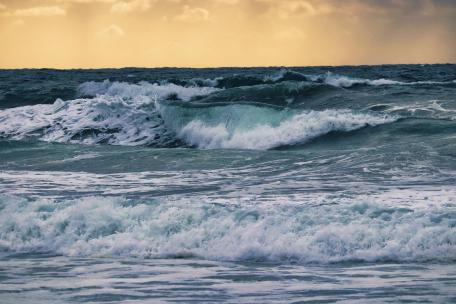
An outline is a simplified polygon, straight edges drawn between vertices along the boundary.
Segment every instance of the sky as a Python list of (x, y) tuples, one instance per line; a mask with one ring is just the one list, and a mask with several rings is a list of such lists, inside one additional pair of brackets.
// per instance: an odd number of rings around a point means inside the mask
[(128, 67), (210, 67), (233, 66), (305, 66), (416, 63), (456, 63), (456, 0), (0, 0), (0, 68), (79, 68)]

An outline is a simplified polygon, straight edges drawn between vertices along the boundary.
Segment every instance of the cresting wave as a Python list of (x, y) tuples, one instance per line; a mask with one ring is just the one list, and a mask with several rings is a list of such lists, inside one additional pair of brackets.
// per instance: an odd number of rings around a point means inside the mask
[(179, 257), (197, 257), (206, 259), (239, 261), (250, 260), (286, 261), (302, 263), (326, 263), (350, 261), (391, 261), (406, 262), (429, 261), (456, 261), (455, 204), (449, 202), (442, 205), (431, 205), (417, 210), (381, 206), (374, 203), (330, 204), (315, 206), (279, 204), (272, 207), (259, 204), (243, 206), (216, 204), (176, 204), (152, 201), (132, 201), (116, 198), (88, 197), (80, 199), (59, 201), (44, 199), (28, 200), (10, 196), (0, 196), (0, 250), (4, 252), (48, 252), (72, 256), (124, 256), (154, 258)]
[[(185, 102), (196, 96), (206, 95), (219, 90), (215, 88), (202, 87), (184, 87), (171, 84), (162, 85), (145, 83), (139, 84), (131, 84), (105, 81), (101, 83), (84, 83), (80, 89), (81, 95), (95, 95), (95, 97), (78, 99), (66, 101), (58, 100), (52, 105), (38, 105), (7, 109), (0, 112), (0, 136), (16, 139), (35, 137), (50, 142), (94, 144), (169, 146), (180, 140), (193, 147), (208, 148), (270, 149), (284, 145), (298, 144), (333, 131), (350, 131), (366, 126), (373, 126), (394, 121), (392, 116), (353, 112), (348, 110), (298, 111), (251, 104), (213, 105), (195, 106)], [(178, 102), (164, 102), (171, 97), (183, 100)]]
[(190, 86), (182, 86), (171, 83), (164, 83), (160, 84), (156, 83), (152, 84), (147, 82), (141, 82), (137, 84), (133, 84), (121, 82), (112, 82), (108, 80), (101, 82), (87, 82), (80, 85), (78, 89), (78, 94), (81, 96), (91, 96), (104, 95), (113, 96), (125, 99), (135, 99), (139, 97), (146, 97), (153, 98), (154, 100), (177, 99), (185, 101), (189, 101), (194, 97), (208, 95), (221, 89), (212, 87)]
[(227, 77), (220, 77), (213, 79), (199, 79), (201, 78), (192, 79), (183, 83), (188, 85), (216, 87), (225, 89), (228, 88), (266, 84), (271, 84), (289, 81), (294, 81), (318, 83), (329, 85), (334, 87), (347, 88), (357, 85), (382, 86), (401, 85), (407, 86), (408, 85), (414, 86), (419, 85), (451, 85), (456, 84), (456, 80), (446, 81), (418, 81), (406, 82), (384, 78), (374, 79), (359, 78), (340, 75), (330, 72), (315, 75), (302, 73), (287, 69), (283, 69), (273, 75), (261, 77), (238, 75)]
[[(176, 133), (178, 137), (190, 145), (200, 148), (213, 149), (242, 149), (265, 150), (288, 145), (302, 144), (312, 139), (326, 134), (333, 131), (349, 132), (367, 126), (374, 126), (395, 121), (394, 117), (357, 113), (347, 110), (301, 111), (290, 111), (247, 105), (229, 105), (227, 106), (211, 107), (202, 115), (191, 115), (194, 109), (188, 108), (159, 107), (160, 113), (168, 127)], [(185, 121), (184, 117), (191, 117), (190, 121)], [(175, 116), (182, 118), (176, 120)]]
[[(421, 81), (408, 83), (385, 79), (374, 80), (348, 77), (329, 73), (317, 75), (306, 75), (285, 69), (272, 76), (257, 77), (245, 75), (215, 78), (211, 80), (193, 79), (176, 84), (168, 81), (157, 83), (140, 82), (136, 84), (108, 81), (82, 83), (77, 90), (79, 98), (72, 100), (58, 100), (53, 104), (41, 104), (0, 110), (0, 137), (19, 139), (34, 137), (44, 141), (66, 143), (126, 145), (146, 145), (158, 147), (187, 146), (209, 149), (217, 148), (228, 149), (268, 149), (305, 143), (310, 140), (334, 131), (347, 132), (364, 127), (394, 122), (403, 114), (407, 117), (412, 117), (422, 109), (433, 118), (453, 118), (452, 113), (441, 114), (428, 111), (429, 105), (404, 105), (400, 112), (398, 107), (382, 111), (371, 111), (369, 105), (363, 110), (351, 110), (348, 103), (344, 109), (337, 105), (332, 109), (330, 102), (326, 108), (300, 110), (288, 107), (294, 104), (320, 106), (320, 96), (337, 99), (342, 88), (348, 88), (354, 85), (397, 85), (448, 84), (456, 81), (442, 82)], [(270, 98), (282, 100), (276, 102)]]
[(105, 81), (101, 83), (89, 82), (80, 86), (80, 95), (89, 95), (95, 97), (87, 98), (81, 98), (66, 101), (59, 99), (53, 104), (49, 105), (45, 104), (7, 109), (0, 112), (0, 136), (16, 139), (21, 139), (27, 137), (37, 137), (42, 140), (50, 142), (92, 144), (103, 143), (117, 145), (166, 145), (170, 140), (163, 129), (161, 120), (156, 112), (154, 102), (159, 99), (176, 98), (186, 101), (195, 96), (207, 94), (219, 90), (214, 88), (184, 87), (171, 84), (162, 85), (145, 83), (137, 84), (131, 84)]

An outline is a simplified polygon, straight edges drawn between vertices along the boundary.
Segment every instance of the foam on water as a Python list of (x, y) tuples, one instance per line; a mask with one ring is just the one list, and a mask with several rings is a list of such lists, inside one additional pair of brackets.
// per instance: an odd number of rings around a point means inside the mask
[(456, 83), (456, 80), (450, 81), (425, 81), (405, 82), (383, 78), (377, 79), (369, 79), (340, 75), (329, 72), (323, 74), (311, 75), (307, 75), (290, 70), (284, 69), (275, 75), (265, 77), (264, 82), (276, 82), (285, 81), (290, 79), (295, 80), (308, 81), (321, 82), (336, 87), (348, 88), (357, 85), (385, 86), (386, 85), (430, 85), (434, 84), (439, 85), (452, 84)]
[[(169, 106), (155, 98), (137, 91), (158, 92), (155, 85), (145, 84), (145, 88), (137, 85), (129, 85), (105, 82), (95, 84), (91, 83), (85, 84), (92, 89), (105, 94), (90, 98), (81, 98), (67, 101), (57, 100), (53, 105), (38, 105), (13, 108), (0, 111), (0, 136), (18, 139), (33, 136), (49, 142), (95, 144), (102, 143), (117, 145), (153, 145), (163, 141), (168, 131), (174, 132), (177, 137), (190, 145), (202, 148), (231, 148), (264, 150), (286, 145), (298, 144), (333, 131), (350, 131), (367, 126), (372, 126), (395, 121), (393, 117), (363, 113), (356, 113), (349, 110), (301, 111), (281, 110), (276, 108), (245, 104), (239, 104), (223, 106), (189, 107), (182, 103)], [(89, 89), (85, 88), (84, 94), (88, 94)], [(161, 94), (160, 99), (169, 95)]]
[(191, 256), (214, 260), (250, 260), (291, 261), (303, 263), (323, 263), (347, 261), (454, 261), (456, 257), (456, 224), (455, 219), (456, 207), (454, 199), (420, 208), (389, 207), (375, 202), (362, 201), (355, 203), (339, 205), (335, 200), (330, 204), (320, 206), (282, 204), (274, 205), (263, 205), (259, 203), (242, 205), (205, 204), (188, 202), (184, 204), (154, 201), (130, 201), (119, 198), (88, 197), (80, 199), (59, 201), (47, 199), (28, 200), (10, 196), (1, 196), (0, 201), (0, 249), (7, 252), (49, 252), (73, 256), (129, 256), (155, 258)]
[(174, 96), (183, 101), (190, 101), (193, 97), (207, 95), (220, 90), (217, 88), (206, 86), (201, 87), (195, 86), (182, 86), (170, 83), (164, 83), (160, 84), (156, 83), (141, 82), (137, 84), (132, 84), (124, 82), (112, 82), (108, 80), (101, 82), (86, 82), (80, 85), (78, 89), (79, 94), (83, 96), (89, 96), (104, 95), (115, 96), (125, 98), (136, 98), (139, 96), (146, 96), (161, 100)]
[(402, 85), (406, 83), (387, 79), (378, 79), (374, 80), (358, 78), (354, 78), (340, 75), (336, 75), (331, 73), (326, 74), (321, 76), (317, 76), (314, 80), (321, 80), (325, 83), (337, 87), (343, 87), (347, 88), (355, 85), (362, 84), (375, 86), (388, 85)]
[(194, 96), (198, 96), (218, 90), (214, 88), (183, 87), (172, 84), (159, 85), (146, 83), (133, 84), (105, 81), (103, 82), (90, 82), (82, 84), (79, 89), (79, 93), (84, 96), (91, 95), (96, 96), (91, 98), (81, 98), (65, 101), (58, 99), (55, 103), (50, 105), (46, 104), (13, 108), (0, 111), (0, 136), (21, 139), (25, 137), (38, 137), (42, 140), (52, 142), (93, 144), (102, 143), (121, 145), (140, 145), (153, 144), (165, 132), (161, 127), (161, 122), (155, 110), (154, 102), (174, 95), (183, 100), (189, 100)]
[(79, 99), (68, 101), (57, 100), (53, 105), (39, 105), (8, 109), (0, 112), (0, 135), (19, 139), (29, 136), (37, 136), (42, 140), (51, 142), (91, 144), (100, 143), (127, 145), (149, 144), (157, 133), (157, 123), (153, 123), (154, 107), (147, 105), (147, 100), (142, 104), (136, 99), (134, 103), (126, 102), (120, 98), (103, 95), (90, 99)]
[[(376, 114), (370, 111), (358, 112), (347, 109), (330, 108), (325, 110), (291, 110), (286, 107), (278, 108), (256, 104), (241, 98), (250, 95), (238, 89), (230, 96), (231, 89), (224, 91), (225, 95), (214, 94), (211, 99), (200, 101), (199, 106), (191, 107), (194, 98), (209, 95), (222, 90), (209, 81), (203, 82), (205, 86), (197, 86), (196, 79), (191, 79), (192, 85), (184, 86), (165, 82), (152, 84), (147, 82), (132, 84), (106, 80), (102, 82), (85, 82), (79, 86), (78, 93), (81, 98), (65, 101), (58, 99), (53, 105), (39, 105), (11, 108), (0, 111), (0, 136), (16, 139), (35, 137), (48, 142), (94, 144), (166, 146), (185, 143), (199, 148), (246, 149), (266, 150), (282, 146), (300, 144), (334, 131), (348, 132), (364, 127), (393, 122), (399, 117), (393, 115), (404, 113), (409, 117), (419, 110), (416, 105), (404, 105), (404, 111), (387, 109), (390, 114)], [(305, 95), (301, 90), (307, 91), (309, 81), (319, 82), (310, 85), (342, 87), (346, 88), (357, 84), (378, 85), (408, 85), (430, 83), (425, 81), (408, 83), (385, 79), (372, 80), (360, 78), (353, 78), (329, 73), (311, 76), (288, 70), (283, 70), (275, 76), (265, 77), (263, 87), (271, 88), (271, 92), (265, 89), (262, 94), (274, 99), (274, 90), (280, 90), (291, 96), (298, 95)], [(441, 110), (422, 108), (433, 118), (446, 118), (451, 114), (440, 115)], [(220, 101), (230, 102), (233, 97), (242, 99), (229, 105), (220, 106)], [(282, 82), (279, 88), (274, 88), (276, 82)], [(170, 106), (166, 103), (172, 99), (175, 103)], [(307, 99), (303, 97), (302, 104), (306, 105)], [(216, 82), (223, 80), (217, 77)], [(295, 84), (307, 84), (302, 86)]]
[[(215, 149), (219, 148), (226, 149), (242, 149), (265, 150), (287, 145), (301, 144), (333, 131), (341, 131), (346, 132), (369, 126), (374, 126), (392, 122), (397, 119), (392, 116), (384, 116), (353, 112), (348, 110), (333, 110), (296, 112), (290, 111), (280, 111), (273, 109), (267, 109), (244, 105), (240, 108), (236, 106), (230, 106), (220, 107), (220, 114), (214, 113), (216, 120), (201, 115), (182, 125), (173, 126), (177, 136), (189, 144), (200, 148)], [(166, 120), (173, 117), (167, 118), (167, 114), (162, 111), (162, 117)]]

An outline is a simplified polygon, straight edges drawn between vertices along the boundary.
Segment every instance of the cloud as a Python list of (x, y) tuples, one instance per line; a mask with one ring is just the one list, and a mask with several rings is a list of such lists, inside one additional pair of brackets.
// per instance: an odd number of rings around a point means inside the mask
[(213, 0), (214, 2), (224, 4), (234, 5), (239, 3), (241, 1), (239, 0)]
[(108, 38), (112, 38), (121, 37), (125, 35), (125, 34), (124, 30), (120, 27), (114, 24), (102, 30), (97, 33), (98, 36)]
[(125, 1), (120, 1), (113, 4), (111, 8), (111, 12), (116, 13), (127, 13), (135, 11), (145, 11), (149, 9), (155, 1), (156, 0), (132, 0), (127, 2)]
[(183, 8), (183, 12), (179, 15), (175, 17), (176, 20), (187, 21), (201, 21), (209, 19), (210, 14), (208, 10), (199, 7), (195, 7), (193, 8), (187, 5), (186, 4)]
[(5, 7), (7, 6), (1, 3), (0, 4), (0, 11), (5, 10), (6, 10), (7, 7)]
[(281, 1), (282, 5), (281, 9), (286, 13), (295, 14), (303, 14), (312, 16), (326, 14), (331, 13), (333, 10), (332, 6), (324, 3), (312, 3), (308, 1), (302, 0), (297, 0), (295, 1), (287, 1), (282, 2)]
[(79, 3), (84, 4), (101, 3), (113, 3), (119, 1), (117, 0), (56, 0), (57, 2), (62, 3)]
[(405, 16), (418, 15), (429, 15), (441, 12), (449, 12), (456, 9), (456, 1), (452, 0), (343, 0), (345, 1), (337, 0), (251, 0), (254, 7), (259, 8), (255, 11), (260, 11), (260, 7), (266, 7), (266, 11), (271, 15), (278, 16), (283, 19), (292, 17), (313, 16), (318, 16), (336, 14), (349, 16), (368, 15), (401, 15)]
[(40, 7), (35, 7), (15, 10), (13, 14), (14, 16), (27, 17), (51, 16), (61, 16), (66, 15), (66, 11), (62, 8), (58, 6), (44, 6)]
[(306, 34), (302, 31), (302, 29), (295, 27), (290, 27), (277, 32), (276, 35), (277, 38), (282, 39), (302, 39), (307, 38)]

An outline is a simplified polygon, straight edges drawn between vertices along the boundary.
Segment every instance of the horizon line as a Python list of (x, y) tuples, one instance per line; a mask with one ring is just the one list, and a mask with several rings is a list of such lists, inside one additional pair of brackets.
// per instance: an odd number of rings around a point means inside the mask
[(252, 66), (205, 66), (201, 67), (189, 66), (162, 66), (150, 67), (142, 66), (144, 67), (136, 66), (108, 67), (70, 67), (66, 68), (58, 67), (14, 67), (6, 68), (0, 67), (0, 70), (92, 70), (115, 69), (119, 70), (122, 69), (240, 69), (269, 68), (307, 68), (330, 67), (354, 67), (373, 66), (371, 67), (380, 66), (389, 66), (412, 65), (452, 65), (456, 64), (456, 60), (455, 62), (429, 63), (395, 63), (373, 64), (352, 64), (330, 65), (290, 65)]

